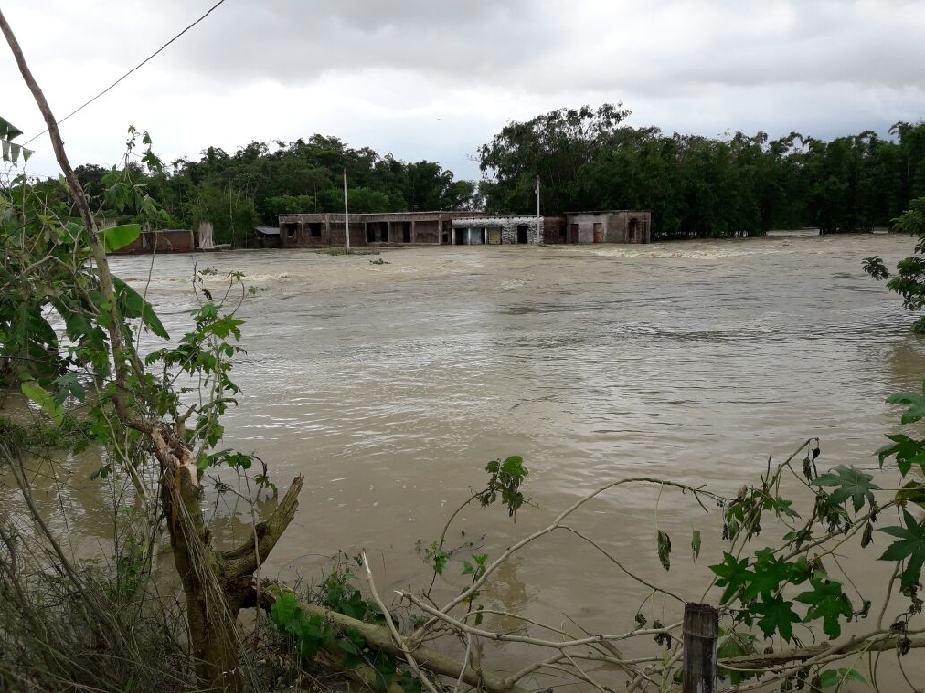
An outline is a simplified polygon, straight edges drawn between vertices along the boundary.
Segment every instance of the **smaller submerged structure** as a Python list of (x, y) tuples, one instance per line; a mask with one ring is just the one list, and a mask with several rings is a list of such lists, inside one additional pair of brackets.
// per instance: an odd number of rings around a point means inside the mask
[(567, 243), (596, 243), (643, 244), (651, 242), (651, 212), (644, 210), (611, 210), (607, 211), (572, 212), (566, 214), (567, 234)]

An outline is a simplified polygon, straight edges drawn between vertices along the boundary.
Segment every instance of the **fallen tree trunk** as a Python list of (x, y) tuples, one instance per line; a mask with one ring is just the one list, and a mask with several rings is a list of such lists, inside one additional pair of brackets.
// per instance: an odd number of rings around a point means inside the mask
[[(435, 674), (459, 680), (461, 675), (463, 682), (478, 689), (494, 693), (529, 693), (526, 689), (507, 683), (503, 676), (470, 667), (467, 662), (461, 661), (426, 647), (419, 646), (410, 651), (419, 666)], [(400, 644), (396, 642), (387, 627), (364, 622), (329, 610), (317, 605), (299, 602), (305, 616), (322, 616), (342, 633), (350, 629), (355, 629), (364, 639), (369, 647), (406, 662), (405, 652)], [(287, 589), (275, 583), (266, 582), (259, 590), (254, 586), (251, 605), (258, 605), (269, 613), (276, 599), (276, 595)]]
[[(765, 654), (746, 655), (721, 659), (718, 662), (718, 667), (746, 671), (765, 671), (794, 662), (803, 662), (831, 656), (845, 656), (862, 651), (881, 652), (898, 649), (903, 635), (882, 633), (862, 638), (852, 638), (842, 644), (829, 644), (804, 647)], [(925, 647), (925, 637), (909, 638), (908, 645), (911, 648)]]

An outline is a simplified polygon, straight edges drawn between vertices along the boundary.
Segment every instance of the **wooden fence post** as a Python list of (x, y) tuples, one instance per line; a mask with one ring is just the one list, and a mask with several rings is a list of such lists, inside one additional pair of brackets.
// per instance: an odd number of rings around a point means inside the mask
[(687, 603), (685, 609), (683, 631), (684, 643), (684, 693), (714, 693), (717, 673), (718, 611), (710, 605)]

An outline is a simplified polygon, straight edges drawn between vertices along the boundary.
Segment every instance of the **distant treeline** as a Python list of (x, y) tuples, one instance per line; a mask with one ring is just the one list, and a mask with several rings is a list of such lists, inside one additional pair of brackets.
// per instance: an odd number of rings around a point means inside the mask
[(657, 237), (695, 236), (714, 237), (743, 233), (762, 234), (773, 228), (819, 227), (823, 233), (863, 231), (886, 225), (906, 208), (911, 199), (925, 194), (925, 123), (897, 123), (890, 129), (891, 140), (882, 140), (871, 130), (827, 142), (794, 132), (774, 141), (761, 131), (751, 137), (740, 132), (721, 138), (662, 133), (658, 128), (628, 128), (621, 124), (629, 113), (609, 104), (599, 108), (563, 109), (522, 122), (512, 122), (479, 150), (481, 169), (488, 179), (479, 186), (489, 209), (528, 213), (535, 208), (536, 175), (540, 176), (543, 213), (599, 209), (641, 208), (653, 211), (653, 231)]
[[(296, 142), (252, 143), (232, 154), (211, 146), (198, 161), (179, 160), (157, 172), (132, 161), (133, 177), (168, 213), (159, 225), (194, 228), (203, 220), (213, 223), (216, 243), (246, 244), (255, 225), (275, 225), (281, 213), (343, 211), (343, 173), (346, 168), (352, 213), (470, 209), (501, 213), (534, 214), (536, 181), (540, 177), (542, 214), (551, 215), (583, 210), (637, 208), (652, 210), (655, 237), (753, 235), (775, 228), (819, 227), (825, 233), (861, 231), (887, 224), (907, 207), (910, 199), (925, 195), (925, 122), (894, 124), (886, 141), (871, 130), (827, 142), (797, 133), (772, 141), (763, 131), (751, 136), (741, 133), (719, 138), (664, 133), (656, 128), (632, 128), (622, 124), (629, 112), (607, 103), (599, 108), (562, 109), (522, 122), (511, 122), (478, 151), (483, 181), (455, 180), (452, 173), (433, 161), (405, 162), (368, 148), (352, 149), (339, 139), (317, 135)], [(108, 217), (107, 183), (109, 170), (89, 163), (76, 171), (95, 205)], [(49, 191), (61, 189), (48, 180)]]
[[(213, 223), (215, 243), (245, 244), (253, 236), (254, 225), (277, 225), (277, 215), (287, 213), (344, 212), (344, 169), (348, 176), (350, 211), (358, 213), (472, 208), (476, 186), (475, 182), (454, 180), (453, 174), (436, 163), (425, 161), (409, 163), (395, 159), (391, 154), (383, 156), (368, 148), (352, 149), (339, 139), (315, 134), (306, 141), (265, 143), (253, 142), (231, 155), (215, 146), (204, 150), (199, 161), (177, 160), (160, 171), (143, 170), (141, 164), (132, 162), (133, 178), (146, 186), (147, 193), (165, 209), (169, 216), (162, 225), (195, 229), (202, 220)], [(83, 165), (75, 171), (94, 203), (106, 214), (107, 169), (96, 165)]]

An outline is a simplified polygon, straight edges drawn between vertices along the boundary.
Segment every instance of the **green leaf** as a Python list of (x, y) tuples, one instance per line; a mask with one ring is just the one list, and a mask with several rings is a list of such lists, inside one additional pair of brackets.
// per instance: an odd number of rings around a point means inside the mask
[[(718, 640), (717, 659), (720, 660), (749, 655), (758, 654), (755, 646), (756, 636), (748, 633), (729, 632), (721, 630)], [(746, 673), (741, 671), (725, 669), (720, 665), (718, 669), (719, 676), (723, 678), (729, 678), (732, 684), (736, 685), (754, 674)]]
[(164, 339), (169, 339), (169, 335), (157, 315), (152, 305), (148, 302), (130, 286), (117, 277), (113, 277), (113, 282), (124, 317), (131, 318), (141, 318), (144, 325), (156, 335)]
[(349, 640), (345, 638), (338, 638), (336, 642), (337, 646), (344, 651), (349, 654), (358, 655), (360, 654), (360, 650), (354, 643)]
[(743, 602), (748, 602), (760, 595), (768, 597), (778, 592), (783, 584), (790, 580), (795, 571), (795, 565), (777, 558), (771, 549), (762, 549), (756, 553), (756, 560), (749, 584), (744, 590), (741, 598)]
[(886, 459), (894, 456), (900, 472), (904, 478), (909, 472), (913, 464), (917, 465), (925, 472), (925, 441), (915, 439), (900, 434), (887, 436), (894, 443), (880, 448), (877, 453), (881, 470)]
[(278, 595), (271, 608), (271, 618), (274, 624), (281, 626), (286, 626), (302, 614), (301, 607), (295, 595), (289, 592), (283, 592)]
[(826, 670), (821, 673), (819, 680), (821, 688), (829, 688), (841, 686), (848, 681), (857, 681), (867, 685), (867, 680), (858, 672), (852, 668), (840, 668), (836, 670)]
[(137, 224), (128, 224), (102, 229), (101, 233), (104, 245), (104, 248), (107, 253), (117, 250), (129, 245), (139, 237), (141, 232), (141, 227)]
[(801, 622), (800, 617), (793, 611), (789, 602), (784, 600), (781, 595), (770, 596), (762, 595), (761, 603), (755, 603), (750, 606), (750, 611), (762, 616), (757, 623), (766, 637), (772, 636), (776, 630), (783, 639), (789, 643), (792, 639), (792, 624)]
[(897, 562), (907, 560), (906, 566), (901, 575), (901, 590), (905, 592), (915, 585), (920, 583), (920, 579), (922, 566), (925, 561), (925, 521), (919, 524), (904, 506), (902, 510), (906, 527), (895, 526), (887, 527), (879, 530), (897, 538), (884, 552), (877, 560), (892, 561)]
[(665, 570), (670, 570), (670, 562), (671, 542), (668, 534), (661, 530), (657, 530), (657, 551), (660, 562)]
[(899, 504), (905, 506), (907, 503), (912, 502), (925, 510), (925, 484), (920, 482), (910, 481), (905, 484), (896, 494), (895, 499)]
[(717, 586), (726, 588), (720, 600), (720, 604), (726, 604), (748, 584), (754, 575), (749, 569), (749, 561), (748, 557), (739, 560), (732, 554), (724, 552), (724, 558), (722, 563), (709, 566), (710, 570), (718, 576)]
[(54, 398), (57, 405), (63, 405), (65, 401), (68, 397), (73, 397), (78, 401), (83, 402), (86, 396), (86, 392), (76, 373), (69, 372), (57, 378), (54, 382), (57, 388)]
[(26, 397), (39, 406), (47, 414), (52, 417), (56, 425), (61, 425), (64, 417), (64, 409), (55, 401), (54, 397), (36, 382), (32, 380), (22, 383), (21, 390)]
[(841, 627), (838, 617), (844, 617), (847, 621), (853, 614), (853, 607), (850, 601), (843, 591), (841, 583), (821, 578), (812, 578), (811, 583), (813, 589), (797, 595), (794, 600), (811, 606), (803, 622), (808, 622), (821, 618), (823, 619), (823, 630), (825, 634), (834, 639), (841, 635)]
[(902, 414), (901, 423), (906, 424), (917, 422), (925, 416), (925, 382), (923, 382), (923, 388), (922, 393), (910, 393), (906, 392), (893, 394), (886, 399), (887, 403), (892, 404), (904, 404), (908, 406), (907, 410)]
[(691, 543), (693, 559), (695, 562), (699, 556), (700, 551), (702, 542), (701, 537), (701, 532), (698, 530), (694, 530)]
[(21, 135), (23, 132), (0, 116), (0, 139), (5, 139), (12, 140)]
[(853, 500), (854, 511), (858, 512), (863, 507), (865, 500), (873, 507), (875, 500), (872, 490), (880, 488), (871, 483), (873, 477), (853, 467), (840, 465), (829, 472), (819, 477), (811, 483), (815, 485), (835, 487), (828, 499), (829, 504), (841, 504), (849, 498)]
[(774, 511), (778, 517), (784, 515), (790, 518), (799, 518), (800, 516), (792, 507), (794, 501), (781, 498), (782, 497), (770, 497), (765, 500), (764, 505), (765, 509), (769, 509)]

